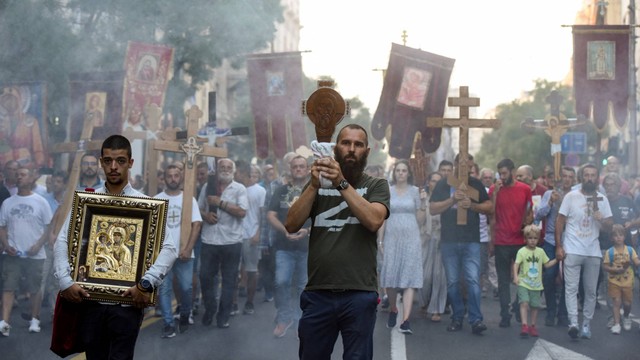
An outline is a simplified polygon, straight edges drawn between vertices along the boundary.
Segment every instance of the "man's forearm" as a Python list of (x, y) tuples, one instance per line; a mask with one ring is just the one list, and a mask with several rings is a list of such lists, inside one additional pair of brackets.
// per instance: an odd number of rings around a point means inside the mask
[(318, 189), (311, 184), (305, 188), (305, 189), (300, 196), (297, 201), (295, 201), (289, 210), (284, 225), (285, 228), (288, 233), (294, 233), (298, 231), (309, 217)]

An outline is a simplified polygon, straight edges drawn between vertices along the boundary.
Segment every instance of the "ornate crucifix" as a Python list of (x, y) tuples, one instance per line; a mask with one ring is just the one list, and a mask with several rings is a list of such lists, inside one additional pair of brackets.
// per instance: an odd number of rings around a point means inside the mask
[[(459, 127), (460, 131), (459, 142), (459, 154), (457, 168), (457, 178), (452, 175), (448, 177), (447, 181), (449, 185), (457, 190), (462, 190), (470, 198), (478, 201), (479, 197), (479, 193), (473, 188), (469, 186), (468, 178), (469, 178), (468, 156), (469, 128), (498, 128), (502, 121), (495, 119), (469, 119), (469, 108), (479, 106), (481, 99), (469, 97), (469, 91), (467, 86), (461, 86), (459, 90), (459, 98), (448, 97), (448, 106), (453, 107), (459, 107), (460, 119), (434, 118), (430, 117), (426, 119), (426, 123), (427, 127)], [(467, 210), (458, 207), (457, 214), (457, 225), (465, 225), (467, 222)]]
[(315, 126), (316, 137), (319, 142), (330, 142), (336, 126), (343, 118), (350, 113), (349, 105), (337, 91), (332, 88), (333, 81), (322, 80), (318, 82), (318, 89), (311, 94), (308, 100), (302, 102), (302, 109), (303, 115), (307, 115)]
[(590, 195), (592, 196), (586, 196), (587, 205), (588, 203), (592, 203), (591, 207), (593, 211), (593, 213), (597, 212), (599, 209), (598, 205), (598, 201), (602, 201), (603, 199), (603, 197), (595, 195)]
[(227, 153), (226, 149), (199, 144), (197, 138), (198, 120), (202, 117), (203, 113), (198, 107), (194, 105), (186, 112), (187, 128), (187, 137), (186, 141), (180, 141), (156, 140), (154, 149), (159, 150), (186, 154), (184, 174), (184, 182), (182, 212), (180, 241), (181, 251), (185, 247), (189, 239), (191, 229), (192, 209), (192, 201), (194, 192), (196, 172), (196, 162), (197, 156), (227, 157)]
[(550, 113), (546, 116), (544, 120), (534, 120), (530, 118), (526, 119), (521, 125), (521, 127), (534, 128), (543, 129), (547, 135), (551, 137), (551, 152), (554, 162), (554, 179), (557, 184), (561, 179), (561, 138), (570, 128), (586, 123), (581, 119), (567, 119), (564, 114), (560, 112), (560, 106), (564, 98), (558, 92), (554, 90), (546, 98), (546, 102), (550, 104)]

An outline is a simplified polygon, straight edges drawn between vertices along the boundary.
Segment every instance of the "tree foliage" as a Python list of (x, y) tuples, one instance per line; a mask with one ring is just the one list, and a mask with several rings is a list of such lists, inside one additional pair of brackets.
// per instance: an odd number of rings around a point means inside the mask
[[(475, 159), (479, 166), (495, 169), (498, 162), (506, 157), (512, 159), (517, 166), (527, 164), (534, 168), (534, 175), (538, 176), (545, 165), (553, 165), (553, 160), (550, 153), (550, 137), (546, 135), (542, 129), (525, 129), (521, 127), (521, 122), (528, 118), (543, 119), (549, 114), (549, 105), (546, 101), (546, 97), (555, 89), (565, 99), (559, 110), (568, 118), (575, 118), (575, 102), (572, 95), (572, 88), (557, 83), (544, 80), (536, 80), (534, 89), (528, 92), (526, 98), (519, 100), (515, 100), (510, 103), (498, 105), (496, 112), (496, 118), (501, 119), (502, 123), (501, 127), (485, 135), (482, 139), (481, 148)], [(595, 130), (593, 124), (585, 124), (573, 128), (569, 131), (580, 131), (587, 132), (588, 144), (594, 147), (596, 142)]]
[(275, 23), (283, 21), (283, 10), (279, 0), (191, 0), (187, 3), (170, 0), (70, 0), (66, 2), (57, 0), (0, 0), (0, 45), (3, 50), (0, 54), (0, 81), (48, 81), (51, 90), (50, 107), (63, 114), (66, 108), (67, 80), (69, 72), (80, 72), (122, 70), (128, 41), (165, 44), (174, 48), (174, 77), (169, 86), (166, 105), (179, 114), (184, 100), (191, 96), (199, 85), (211, 78), (213, 69), (221, 64), (224, 58), (231, 60), (232, 64), (239, 65), (244, 55), (267, 47), (275, 32)]

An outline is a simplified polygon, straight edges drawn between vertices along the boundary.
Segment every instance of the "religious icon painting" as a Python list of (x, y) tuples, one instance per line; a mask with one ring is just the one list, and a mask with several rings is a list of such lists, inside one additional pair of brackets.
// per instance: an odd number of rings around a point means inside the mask
[[(168, 204), (167, 200), (148, 198), (117, 196), (85, 192), (75, 192), (70, 226), (68, 230), (69, 248), (69, 256), (72, 278), (90, 294), (90, 300), (128, 304), (133, 304), (131, 297), (121, 297), (125, 291), (136, 284), (155, 261), (160, 252), (164, 238)], [(156, 295), (154, 292), (150, 298), (150, 306), (156, 303)]]
[(31, 82), (29, 83), (10, 83), (0, 84), (0, 164), (4, 164), (8, 161), (15, 160), (24, 166), (43, 167), (49, 166), (49, 161), (47, 141), (48, 137), (46, 104), (47, 98), (46, 84), (39, 82)]
[(615, 41), (589, 41), (587, 44), (587, 80), (615, 80)]
[(105, 103), (106, 105), (107, 93), (105, 92), (89, 92), (85, 94), (85, 118), (90, 118), (93, 124), (94, 128), (103, 127), (104, 125)]
[(424, 109), (425, 100), (429, 90), (432, 74), (428, 71), (419, 69), (412, 67), (405, 67), (404, 70), (402, 80), (397, 98), (397, 103), (420, 110)]
[(267, 86), (267, 90), (268, 96), (281, 96), (285, 95), (285, 90), (286, 90), (283, 72), (274, 72), (266, 71)]

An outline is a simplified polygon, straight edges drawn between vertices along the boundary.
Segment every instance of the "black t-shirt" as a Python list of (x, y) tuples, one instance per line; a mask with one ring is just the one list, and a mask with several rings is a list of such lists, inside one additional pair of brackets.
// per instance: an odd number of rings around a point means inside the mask
[[(441, 241), (448, 242), (480, 242), (480, 233), (479, 228), (480, 224), (479, 213), (471, 210), (467, 210), (467, 225), (457, 225), (457, 204), (445, 210), (441, 215)], [(430, 202), (439, 202), (444, 201), (453, 196), (455, 189), (448, 184), (446, 178), (442, 178), (436, 185), (430, 198)], [(475, 203), (482, 203), (490, 199), (483, 184), (477, 179), (473, 177), (469, 177), (469, 185), (477, 190), (479, 194), (479, 201), (471, 200)]]
[[(277, 218), (284, 224), (290, 207), (297, 199), (301, 195), (302, 188), (290, 185), (280, 185), (274, 192), (269, 204), (269, 211), (275, 211), (277, 214)], [(274, 229), (272, 240), (275, 250), (294, 251), (307, 251), (308, 249), (309, 236), (308, 235), (303, 239), (296, 241), (291, 241), (287, 239), (285, 234)], [(312, 221), (308, 220), (303, 226), (303, 228), (310, 228), (311, 222)]]

